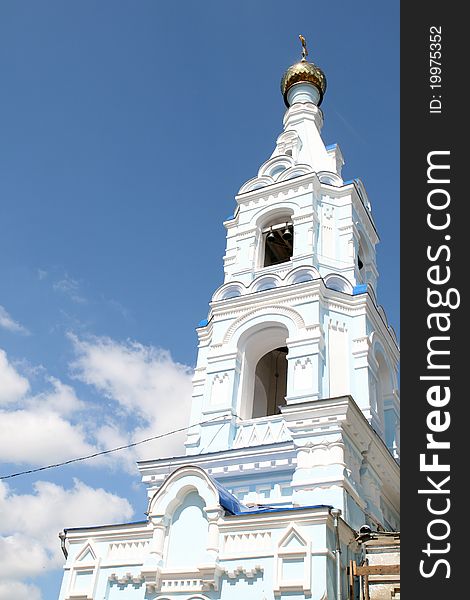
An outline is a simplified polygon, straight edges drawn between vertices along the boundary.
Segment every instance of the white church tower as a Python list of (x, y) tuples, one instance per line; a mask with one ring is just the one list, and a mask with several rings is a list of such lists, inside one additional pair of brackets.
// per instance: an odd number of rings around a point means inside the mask
[(212, 296), (208, 318), (198, 325), (198, 357), (194, 378), (191, 422), (184, 456), (140, 462), (139, 468), (148, 487), (148, 520), (141, 523), (65, 530), (62, 544), (68, 555), (60, 599), (151, 600), (261, 600), (288, 599), (342, 600), (354, 597), (354, 590), (347, 585), (347, 562), (361, 557), (356, 534), (363, 524), (374, 530), (395, 531), (399, 528), (398, 471), (399, 445), (398, 346), (376, 294), (378, 278), (375, 249), (378, 239), (367, 194), (360, 180), (344, 181), (341, 173), (343, 158), (338, 145), (326, 146), (321, 137), (323, 114), (320, 108), (326, 89), (326, 77), (319, 67), (308, 61), (305, 41), (302, 37), (302, 60), (287, 69), (280, 84), (287, 110), (272, 155), (261, 165), (256, 176), (243, 184), (237, 195), (234, 215), (225, 222), (227, 242), (224, 260), (224, 283)]

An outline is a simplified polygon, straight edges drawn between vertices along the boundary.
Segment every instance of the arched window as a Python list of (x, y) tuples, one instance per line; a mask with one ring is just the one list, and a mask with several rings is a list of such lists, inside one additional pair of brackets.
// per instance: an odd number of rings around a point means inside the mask
[(270, 351), (263, 356), (257, 363), (255, 373), (255, 380), (253, 406), (253, 418), (275, 415), (280, 412), (279, 407), (285, 404), (285, 398), (287, 391), (287, 355), (288, 351), (287, 347), (281, 347)]
[(262, 230), (263, 236), (263, 241), (264, 253), (262, 266), (266, 267), (286, 262), (291, 259), (293, 252), (293, 246), (294, 232), (293, 225), (288, 217), (283, 219), (278, 219)]

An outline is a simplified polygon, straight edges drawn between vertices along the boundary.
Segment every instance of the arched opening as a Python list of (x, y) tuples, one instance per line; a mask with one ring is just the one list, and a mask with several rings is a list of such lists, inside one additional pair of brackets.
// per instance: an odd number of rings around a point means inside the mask
[(371, 262), (371, 252), (370, 245), (367, 239), (363, 233), (359, 231), (359, 238), (357, 243), (356, 262), (357, 271), (362, 281), (366, 283)]
[(357, 264), (359, 271), (362, 271), (364, 265), (362, 257), (362, 250), (360, 249), (357, 256)]
[(359, 240), (356, 259), (356, 262), (358, 270), (362, 277), (364, 277), (364, 264), (366, 260), (366, 253), (363, 241), (362, 240), (362, 235)]
[(238, 413), (242, 419), (258, 418), (277, 414), (280, 406), (284, 405), (287, 392), (288, 366), (287, 355), (287, 342), (288, 332), (287, 328), (279, 323), (264, 323), (262, 327), (249, 331), (240, 341), (239, 349), (240, 355), (240, 384), (238, 390)]
[(262, 266), (267, 267), (283, 263), (288, 261), (292, 258), (293, 250), (294, 229), (292, 222), (286, 217), (281, 219), (277, 219), (275, 223), (272, 223), (262, 231), (263, 235), (263, 240), (264, 254)]
[(280, 412), (279, 407), (285, 404), (285, 399), (287, 391), (287, 368), (288, 364), (287, 357), (288, 350), (287, 347), (281, 347), (270, 351), (263, 356), (257, 363), (255, 373), (255, 380), (252, 417), (255, 418), (274, 415)]

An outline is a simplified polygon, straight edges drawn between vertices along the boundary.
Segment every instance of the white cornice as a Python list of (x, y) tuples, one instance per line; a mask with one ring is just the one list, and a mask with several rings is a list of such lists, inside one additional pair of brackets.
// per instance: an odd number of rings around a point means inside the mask
[(292, 442), (288, 441), (264, 446), (233, 449), (199, 455), (185, 455), (177, 457), (160, 459), (145, 461), (139, 461), (137, 465), (143, 477), (151, 477), (152, 475), (163, 474), (165, 475), (182, 465), (191, 464), (201, 467), (210, 473), (211, 471), (220, 466), (228, 469), (221, 472), (227, 474), (229, 465), (238, 465), (245, 459), (249, 458), (251, 462), (257, 462), (268, 461), (275, 462), (279, 460), (290, 458), (295, 455), (294, 447)]
[(94, 541), (122, 541), (151, 540), (153, 530), (150, 524), (146, 522), (137, 524), (129, 523), (101, 526), (95, 526), (66, 529), (66, 539), (71, 543), (83, 543), (92, 537)]
[[(266, 290), (254, 292), (247, 292), (243, 295), (228, 299), (220, 300), (215, 300), (210, 303), (210, 322), (208, 326), (212, 330), (213, 321), (235, 319), (254, 310), (262, 310), (274, 305), (290, 307), (310, 301), (321, 301), (324, 307), (351, 315), (365, 313), (386, 342), (395, 361), (399, 361), (399, 347), (388, 323), (383, 308), (376, 304), (370, 294), (349, 295), (326, 287), (322, 278), (318, 278), (308, 282), (288, 284)], [(201, 343), (210, 335), (208, 331), (201, 327), (198, 331)]]

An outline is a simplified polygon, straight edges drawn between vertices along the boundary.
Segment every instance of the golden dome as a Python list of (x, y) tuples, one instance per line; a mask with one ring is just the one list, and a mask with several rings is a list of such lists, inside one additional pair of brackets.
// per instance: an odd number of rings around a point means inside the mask
[(284, 74), (281, 81), (281, 91), (283, 95), (286, 106), (289, 106), (287, 99), (287, 93), (292, 86), (298, 83), (307, 82), (313, 84), (318, 90), (320, 97), (318, 105), (322, 103), (323, 96), (326, 90), (326, 77), (323, 71), (313, 63), (308, 62), (306, 59), (308, 52), (306, 46), (305, 38), (301, 35), (299, 35), (302, 45), (302, 60), (289, 67)]

